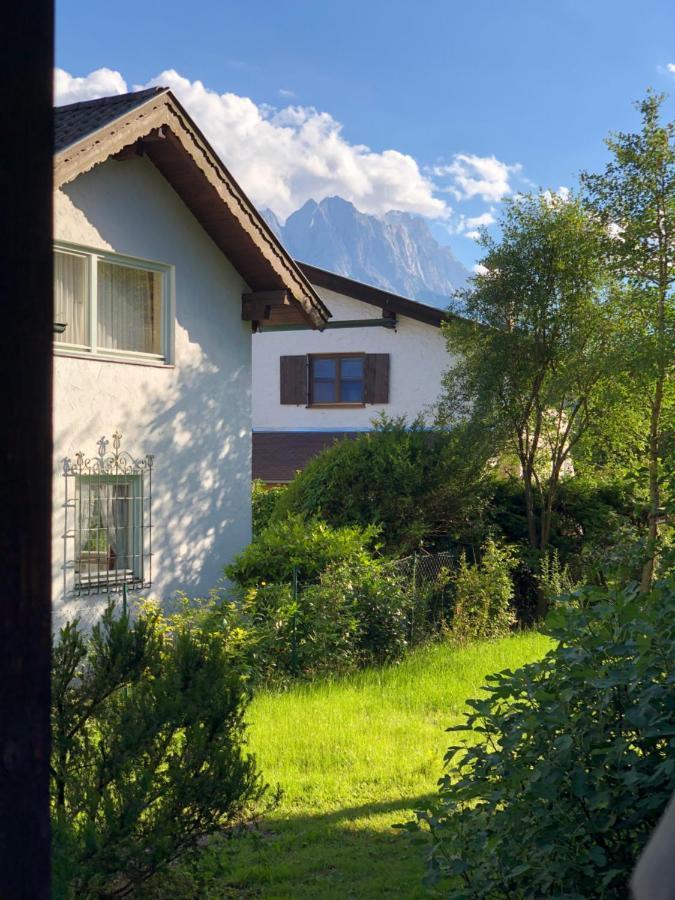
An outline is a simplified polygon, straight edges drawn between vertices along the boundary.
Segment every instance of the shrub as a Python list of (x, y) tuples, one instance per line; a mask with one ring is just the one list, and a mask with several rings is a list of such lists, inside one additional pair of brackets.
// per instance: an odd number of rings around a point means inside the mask
[(314, 580), (332, 564), (343, 561), (366, 562), (371, 558), (369, 550), (374, 544), (378, 531), (375, 527), (346, 527), (334, 528), (318, 520), (305, 520), (301, 515), (290, 515), (285, 518), (271, 522), (233, 562), (225, 568), (225, 574), (232, 581), (244, 587), (259, 586), (269, 582), (291, 584), (295, 572), (301, 584)]
[(512, 605), (514, 592), (511, 574), (515, 566), (516, 561), (512, 550), (500, 545), (489, 539), (483, 546), (480, 561), (475, 565), (468, 565), (465, 554), (461, 555), (458, 567), (453, 579), (455, 593), (452, 626), (453, 636), (459, 640), (495, 638), (507, 634), (516, 618)]
[(266, 486), (264, 482), (260, 480), (253, 480), (252, 485), (252, 530), (254, 536), (258, 535), (267, 527), (279, 501), (286, 489), (283, 485), (271, 487)]
[(392, 556), (409, 552), (438, 530), (445, 533), (464, 529), (466, 519), (475, 517), (478, 506), (476, 486), (481, 477), (482, 463), (466, 452), (463, 446), (461, 428), (451, 432), (439, 429), (428, 429), (420, 418), (408, 424), (404, 418), (392, 419), (381, 416), (374, 424), (374, 430), (352, 439), (339, 441), (318, 455), (298, 474), (280, 499), (274, 516), (280, 518), (289, 513), (310, 517), (318, 516), (334, 527), (380, 525), (384, 551)]
[(409, 598), (399, 581), (387, 573), (380, 561), (337, 562), (320, 575), (318, 582), (298, 589), (296, 595), (288, 584), (263, 584), (243, 590), (239, 606), (241, 628), (248, 633), (247, 656), (251, 672), (262, 681), (278, 683), (292, 677), (313, 677), (323, 674), (344, 672), (372, 662), (382, 662), (398, 659), (405, 650), (408, 622)]
[(133, 623), (127, 614), (117, 616), (111, 605), (88, 639), (75, 622), (65, 626), (54, 649), (52, 791), (55, 897), (126, 896), (166, 864), (193, 848), (206, 835), (234, 826), (265, 791), (253, 757), (244, 753), (244, 713), (249, 695), (224, 635), (195, 616), (182, 621), (179, 615), (170, 622), (156, 610), (146, 608)]
[(515, 672), (505, 671), (488, 679), (488, 698), (471, 701), (466, 724), (450, 730), (470, 732), (478, 744), (451, 747), (445, 756), (449, 769), (441, 782), (439, 806), (417, 818), (434, 833), (430, 872), (443, 896), (457, 898), (616, 897), (628, 895), (628, 878), (636, 859), (675, 788), (675, 693), (672, 686), (675, 667), (675, 579), (671, 576), (646, 596), (638, 596), (636, 589), (586, 589), (582, 606), (552, 612), (550, 633), (561, 642), (546, 657)]

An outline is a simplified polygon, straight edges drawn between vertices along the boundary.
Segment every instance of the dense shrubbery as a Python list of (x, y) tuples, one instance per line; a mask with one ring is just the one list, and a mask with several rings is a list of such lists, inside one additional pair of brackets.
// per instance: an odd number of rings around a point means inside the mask
[(508, 548), (500, 546), (492, 540), (488, 540), (482, 549), (480, 561), (474, 565), (468, 565), (465, 554), (461, 555), (458, 567), (452, 578), (454, 589), (454, 599), (452, 621), (452, 634), (458, 640), (497, 638), (508, 634), (515, 620), (513, 604), (514, 591), (512, 577), (516, 562), (513, 552)]
[(52, 791), (55, 897), (125, 897), (160, 868), (196, 846), (204, 836), (236, 825), (261, 798), (265, 790), (253, 758), (244, 752), (244, 714), (248, 697), (239, 662), (224, 633), (213, 627), (217, 620), (193, 615), (166, 620), (157, 610), (146, 608), (132, 623), (127, 615), (116, 615), (111, 606), (87, 639), (73, 622), (63, 629), (54, 651)]
[(260, 480), (253, 480), (252, 485), (252, 529), (254, 537), (258, 535), (268, 526), (280, 499), (287, 487), (283, 485), (268, 487)]
[(255, 678), (267, 682), (282, 682), (290, 677), (307, 677), (344, 672), (370, 663), (397, 660), (407, 647), (408, 616), (411, 597), (398, 580), (388, 573), (380, 560), (359, 560), (331, 565), (320, 576), (317, 582), (298, 589), (294, 594), (291, 584), (272, 583), (244, 589), (240, 600), (229, 607), (229, 615), (247, 637), (245, 642), (248, 664)]
[(594, 588), (581, 590), (576, 607), (555, 611), (550, 631), (561, 643), (540, 662), (490, 678), (487, 698), (473, 701), (466, 725), (451, 730), (471, 732), (480, 742), (449, 748), (446, 758), (450, 768), (441, 783), (439, 806), (418, 818), (434, 833), (430, 872), (443, 896), (459, 898), (625, 897), (628, 878), (636, 858), (675, 787), (675, 580), (672, 576), (644, 596), (633, 586), (622, 591)]
[(267, 583), (279, 583), (290, 584), (295, 576), (302, 584), (314, 580), (331, 565), (342, 561), (365, 562), (371, 558), (370, 552), (379, 531), (374, 526), (333, 528), (318, 519), (305, 520), (301, 515), (289, 515), (284, 518), (272, 521), (232, 563), (225, 567), (225, 574), (232, 581), (242, 586), (250, 587)]
[(357, 525), (364, 527), (373, 524), (380, 526), (384, 551), (390, 555), (403, 554), (417, 547), (422, 539), (430, 539), (435, 531), (461, 531), (466, 528), (465, 518), (475, 518), (478, 507), (477, 485), (481, 477), (482, 461), (467, 455), (463, 446), (461, 428), (453, 432), (426, 428), (421, 419), (408, 424), (404, 419), (391, 420), (383, 416), (375, 422), (375, 429), (352, 440), (342, 440), (320, 454), (299, 474), (280, 497), (273, 516), (279, 518), (291, 513), (311, 518), (317, 516), (333, 526)]

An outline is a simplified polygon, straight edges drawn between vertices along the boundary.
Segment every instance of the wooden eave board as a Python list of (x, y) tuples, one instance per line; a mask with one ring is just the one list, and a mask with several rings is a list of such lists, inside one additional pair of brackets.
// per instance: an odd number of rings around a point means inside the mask
[(55, 155), (55, 186), (59, 187), (162, 126), (167, 137), (145, 145), (144, 150), (253, 291), (281, 289), (288, 290), (294, 301), (294, 321), (321, 329), (331, 314), (292, 259), (288, 255), (169, 90), (146, 101)]

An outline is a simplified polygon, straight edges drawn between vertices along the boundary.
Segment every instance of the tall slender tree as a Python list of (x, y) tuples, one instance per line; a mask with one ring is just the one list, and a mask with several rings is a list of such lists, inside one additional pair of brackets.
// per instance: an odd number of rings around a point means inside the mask
[(675, 122), (661, 123), (661, 112), (664, 96), (651, 93), (637, 105), (643, 125), (638, 133), (615, 133), (606, 141), (613, 157), (602, 174), (582, 174), (585, 203), (603, 225), (604, 251), (613, 270), (623, 283), (624, 290), (616, 302), (623, 328), (622, 348), (626, 370), (649, 410), (649, 424), (644, 443), (648, 474), (649, 496), (648, 544), (641, 582), (642, 592), (648, 591), (654, 576), (662, 511), (663, 464), (668, 432), (672, 430), (675, 354)]
[(494, 452), (511, 450), (518, 459), (523, 486), (530, 547), (539, 552), (547, 549), (560, 477), (574, 448), (601, 413), (597, 402), (598, 388), (611, 366), (611, 305), (608, 301), (608, 283), (600, 247), (600, 225), (586, 213), (576, 199), (547, 193), (537, 196), (520, 197), (508, 204), (501, 222), (501, 237), (496, 241), (485, 233), (481, 239), (486, 252), (471, 288), (462, 298), (470, 320), (449, 323), (445, 332), (454, 362), (444, 379), (444, 392), (439, 409), (441, 421), (469, 419), (477, 438), (488, 439)]

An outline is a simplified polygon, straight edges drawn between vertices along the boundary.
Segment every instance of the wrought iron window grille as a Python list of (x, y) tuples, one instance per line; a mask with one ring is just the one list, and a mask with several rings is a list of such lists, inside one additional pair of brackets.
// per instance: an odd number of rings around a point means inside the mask
[(121, 448), (122, 435), (116, 431), (112, 437), (112, 452), (107, 451), (110, 443), (104, 436), (99, 440), (97, 454), (88, 458), (82, 451), (64, 460), (65, 496), (65, 568), (66, 592), (77, 596), (145, 589), (152, 584), (152, 477), (154, 457), (149, 454), (138, 458)]

